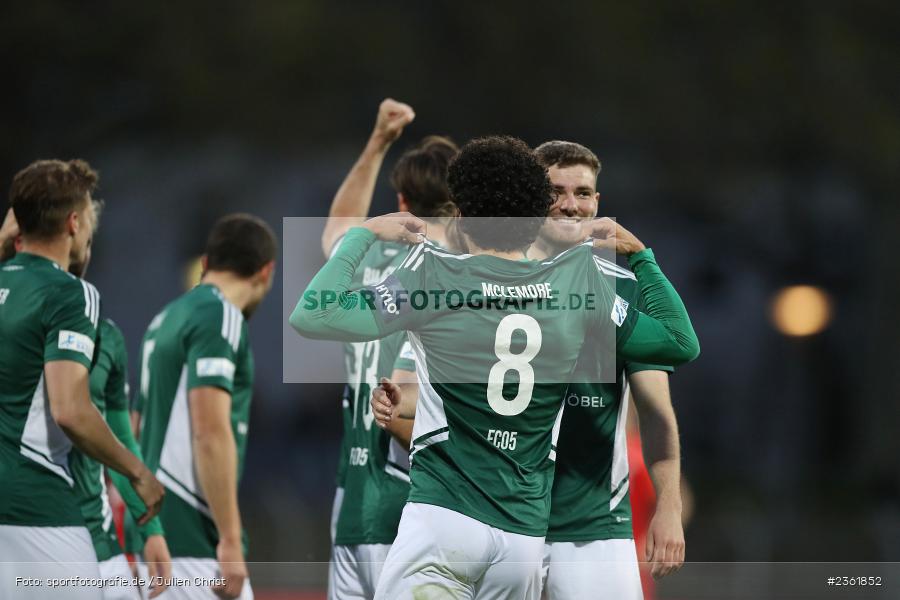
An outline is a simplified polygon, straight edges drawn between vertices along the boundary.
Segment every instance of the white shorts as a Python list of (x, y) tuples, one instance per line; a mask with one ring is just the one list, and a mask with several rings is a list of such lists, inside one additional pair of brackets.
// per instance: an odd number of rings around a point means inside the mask
[(139, 587), (135, 585), (135, 578), (124, 554), (120, 554), (99, 563), (100, 576), (107, 582), (102, 589), (102, 600), (141, 600), (141, 595)]
[[(67, 600), (101, 600), (100, 573), (90, 535), (86, 527), (39, 527), (0, 525), (0, 598), (19, 598), (32, 599), (59, 598)], [(61, 581), (51, 588), (54, 579), (63, 580), (75, 577), (87, 580), (93, 585), (67, 584)]]
[(339, 545), (334, 547), (328, 590), (328, 600), (372, 600), (386, 559), (392, 545), (384, 544), (361, 544), (359, 545)]
[(544, 545), (543, 581), (544, 589), (547, 600), (580, 600), (585, 597), (600, 600), (643, 600), (639, 568), (635, 545), (633, 539), (612, 539), (586, 542), (552, 542)]
[[(159, 598), (167, 600), (222, 600), (219, 596), (215, 594), (208, 583), (209, 581), (221, 577), (218, 563), (215, 559), (195, 558), (172, 558), (172, 581), (177, 580), (178, 585), (170, 585)], [(239, 600), (253, 600), (253, 593), (249, 578), (244, 581)], [(138, 568), (141, 578), (148, 579), (148, 571), (145, 563), (139, 561)], [(183, 584), (183, 580), (187, 580), (187, 585)], [(199, 585), (194, 585), (195, 581)]]
[(411, 600), (421, 598), (437, 599), (538, 600), (540, 593), (541, 560), (544, 538), (506, 532), (446, 508), (421, 503), (407, 503), (404, 508), (397, 537), (392, 546), (381, 574), (375, 597), (380, 600)]

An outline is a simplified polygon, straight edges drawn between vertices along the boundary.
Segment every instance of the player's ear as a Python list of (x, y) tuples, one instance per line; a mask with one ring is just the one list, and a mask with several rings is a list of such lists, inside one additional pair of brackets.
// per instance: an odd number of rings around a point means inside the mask
[(398, 204), (398, 212), (409, 212), (409, 204), (406, 199), (402, 193), (398, 192), (397, 194)]
[(80, 216), (77, 211), (71, 211), (67, 217), (65, 225), (65, 232), (67, 236), (74, 237), (78, 232), (81, 226), (83, 226), (80, 220)]
[(201, 279), (207, 273), (208, 267), (208, 255), (204, 254), (200, 256), (201, 274)]
[(271, 285), (274, 279), (275, 269), (275, 261), (273, 260), (263, 266), (258, 273), (258, 281), (263, 284), (268, 289)]

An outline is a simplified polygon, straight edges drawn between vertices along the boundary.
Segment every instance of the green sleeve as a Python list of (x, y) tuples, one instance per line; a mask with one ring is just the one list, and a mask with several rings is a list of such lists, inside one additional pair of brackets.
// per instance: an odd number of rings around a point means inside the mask
[(138, 357), (138, 379), (135, 391), (134, 392), (130, 399), (130, 410), (142, 414), (143, 410), (144, 400), (142, 392), (143, 380), (149, 375), (144, 371), (146, 370), (144, 352), (144, 342), (142, 341)]
[[(128, 409), (117, 409), (107, 410), (106, 419), (109, 426), (113, 433), (125, 447), (143, 461), (141, 452), (132, 432), (130, 422)], [(134, 490), (129, 480), (122, 475), (110, 469), (109, 473), (115, 486), (120, 493), (133, 518), (136, 522), (146, 511), (146, 506)], [(164, 534), (159, 517), (155, 517), (146, 524), (138, 528), (144, 540), (151, 535)]]
[(93, 362), (95, 347), (98, 337), (100, 302), (99, 292), (92, 285), (82, 280), (71, 280), (58, 287), (46, 301), (43, 314), (43, 323), (46, 334), (44, 341), (44, 363), (59, 360), (70, 360), (81, 364), (90, 369)]
[[(617, 280), (617, 294), (623, 297), (635, 306), (642, 312), (646, 312), (646, 306), (642, 297), (640, 296), (636, 280), (631, 278), (622, 278)], [(625, 372), (629, 375), (643, 371), (663, 371), (671, 374), (674, 370), (673, 366), (632, 361), (626, 361), (624, 365)]]
[(107, 319), (107, 326), (103, 331), (109, 331), (109, 339), (104, 339), (104, 345), (111, 344), (110, 352), (111, 364), (104, 391), (104, 396), (107, 410), (128, 410), (128, 372), (127, 368), (128, 358), (123, 335), (115, 324)]
[(222, 302), (208, 304), (192, 315), (191, 323), (185, 339), (185, 360), (187, 367), (187, 390), (209, 386), (221, 388), (230, 395), (233, 391), (240, 337), (243, 337), (243, 317), (234, 305)]
[(371, 294), (362, 290), (350, 291), (354, 274), (375, 238), (374, 234), (365, 228), (355, 227), (346, 233), (340, 245), (312, 280), (303, 293), (289, 319), (291, 326), (302, 335), (309, 338), (357, 342), (368, 341), (380, 338), (390, 332), (383, 332), (373, 311)]
[(636, 275), (641, 295), (647, 314), (636, 311), (637, 316), (630, 334), (618, 348), (621, 356), (627, 360), (632, 360), (677, 365), (694, 360), (700, 353), (699, 343), (684, 305), (674, 288), (664, 275), (656, 263), (652, 250), (646, 249), (629, 257), (629, 263)]

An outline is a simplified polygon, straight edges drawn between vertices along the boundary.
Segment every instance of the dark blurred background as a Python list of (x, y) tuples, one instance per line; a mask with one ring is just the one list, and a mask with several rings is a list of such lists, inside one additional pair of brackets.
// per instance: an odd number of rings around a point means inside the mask
[[(183, 290), (185, 266), (201, 253), (207, 228), (221, 214), (239, 209), (258, 213), (280, 231), (282, 216), (325, 216), (332, 196), (366, 140), (380, 99), (389, 96), (411, 103), (418, 116), (387, 158), (388, 169), (403, 147), (427, 133), (447, 133), (460, 142), (477, 135), (511, 132), (532, 144), (558, 138), (582, 142), (601, 156), (601, 212), (616, 217), (653, 247), (686, 301), (704, 347), (701, 359), (677, 372), (671, 384), (682, 431), (684, 472), (695, 492), (696, 510), (686, 533), (689, 561), (900, 561), (900, 360), (897, 355), (900, 230), (900, 4), (893, 2), (583, 2), (550, 4), (431, 2), (224, 2), (213, 3), (6, 2), (0, 8), (0, 174), (7, 187), (14, 173), (34, 159), (82, 157), (101, 171), (101, 194), (107, 203), (89, 275), (103, 295), (105, 312), (123, 326), (134, 365), (142, 331), (158, 309)], [(254, 561), (327, 561), (328, 523), (340, 427), (338, 385), (282, 385), (280, 288), (276, 287), (251, 324), (258, 380), (241, 501)], [(772, 319), (774, 297), (791, 285), (815, 286), (781, 307), (781, 331)], [(392, 210), (395, 198), (383, 176), (373, 212)], [(804, 320), (813, 322), (804, 336), (783, 333)], [(818, 299), (829, 311), (813, 319)]]

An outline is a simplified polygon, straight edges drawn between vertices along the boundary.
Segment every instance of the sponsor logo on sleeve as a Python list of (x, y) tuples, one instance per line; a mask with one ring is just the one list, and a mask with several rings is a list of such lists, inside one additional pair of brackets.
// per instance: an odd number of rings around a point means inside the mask
[(616, 295), (612, 310), (610, 316), (611, 320), (619, 327), (621, 327), (627, 316), (629, 303), (618, 295)]
[(92, 360), (95, 346), (94, 341), (88, 336), (80, 333), (67, 330), (60, 330), (58, 340), (58, 349), (72, 351), (84, 354), (90, 360)]
[(207, 358), (199, 358), (196, 363), (196, 371), (198, 377), (222, 377), (230, 381), (234, 379), (235, 367), (233, 362), (226, 358)]
[(410, 304), (409, 294), (399, 279), (393, 275), (389, 275), (379, 284), (365, 288), (367, 300), (373, 302), (375, 310), (381, 314), (383, 320), (389, 322), (399, 317), (411, 309)]

